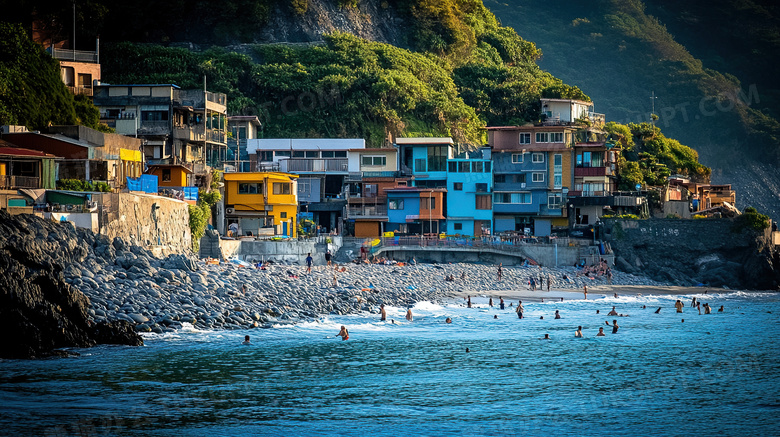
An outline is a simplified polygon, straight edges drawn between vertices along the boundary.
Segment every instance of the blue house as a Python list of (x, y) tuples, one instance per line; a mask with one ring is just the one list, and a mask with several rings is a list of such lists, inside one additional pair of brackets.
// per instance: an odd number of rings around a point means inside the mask
[(447, 177), (447, 191), (446, 230), (447, 234), (457, 234), (477, 237), (491, 234), (493, 213), (492, 203), (493, 180), (491, 154), (489, 148), (483, 148), (476, 152), (474, 159), (460, 158), (448, 160)]
[(438, 234), (443, 230), (445, 217), (443, 213), (446, 189), (440, 188), (398, 187), (386, 190), (388, 206), (388, 220), (385, 227), (385, 231), (391, 231), (402, 234)]
[(429, 188), (442, 188), (446, 186), (447, 174), (447, 161), (453, 158), (454, 141), (450, 137), (424, 137), (422, 138), (397, 138), (395, 143), (399, 150), (402, 170), (413, 175), (411, 186)]

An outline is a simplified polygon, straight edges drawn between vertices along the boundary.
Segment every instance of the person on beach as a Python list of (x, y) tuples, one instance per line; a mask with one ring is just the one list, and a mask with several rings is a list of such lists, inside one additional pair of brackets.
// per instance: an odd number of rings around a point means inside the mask
[(307, 273), (310, 273), (313, 261), (313, 259), (311, 255), (311, 253), (308, 253), (306, 258), (305, 261), (307, 265)]
[(251, 344), (250, 340), (250, 336), (249, 335), (245, 335), (244, 342), (243, 340), (242, 345), (249, 345)]
[(505, 309), (505, 305), (504, 301), (502, 297), (500, 297), (499, 300), (499, 307), (502, 311), (503, 310)]
[(588, 290), (587, 289), (587, 285), (582, 286), (584, 287), (583, 291), (584, 295), (584, 299), (587, 300), (587, 294)]
[(467, 298), (467, 308), (472, 308), (472, 302), (471, 304), (470, 294)]
[(525, 318), (524, 317), (524, 308), (522, 304), (522, 301), (519, 301), (518, 305), (515, 311), (516, 311), (517, 314), (519, 319)]
[(328, 249), (325, 254), (325, 258), (327, 266), (330, 267), (331, 265), (331, 259), (332, 257), (330, 249)]
[(380, 321), (386, 321), (386, 312), (384, 308), (384, 304), (381, 304), (380, 307)]
[(676, 312), (678, 313), (682, 313), (683, 311), (684, 304), (678, 299), (675, 304)]
[(613, 306), (611, 311), (608, 314), (608, 315), (613, 316), (617, 316), (618, 314), (615, 306)]
[(550, 292), (551, 285), (552, 279), (553, 278), (549, 275), (548, 274), (547, 281), (547, 292)]
[(501, 262), (498, 266), (497, 275), (497, 280), (500, 281), (502, 280), (503, 273), (502, 264)]
[(580, 327), (579, 325), (577, 329), (575, 332), (575, 338), (583, 338), (582, 329), (581, 325)]
[(333, 275), (332, 284), (333, 288), (337, 288), (338, 286), (338, 280), (336, 275), (335, 274)]
[(556, 309), (554, 318), (557, 319), (561, 319), (561, 317), (559, 313), (559, 310), (557, 310)]
[(466, 278), (466, 273), (464, 270), (461, 275), (461, 280), (465, 280)]
[(410, 307), (407, 311), (406, 316), (407, 321), (413, 321), (413, 316), (411, 308)]
[[(612, 332), (612, 334), (616, 334), (618, 331), (619, 327), (617, 323), (617, 320), (613, 320), (613, 324), (611, 325), (613, 329)], [(608, 325), (606, 326), (610, 326), (609, 322), (607, 321), (604, 322)]]
[(598, 336), (605, 336), (605, 334), (603, 330), (603, 327), (600, 327), (598, 332), (597, 335)]
[(349, 335), (348, 331), (345, 326), (341, 326), (339, 333), (336, 335), (342, 337), (342, 341), (345, 341), (349, 339)]

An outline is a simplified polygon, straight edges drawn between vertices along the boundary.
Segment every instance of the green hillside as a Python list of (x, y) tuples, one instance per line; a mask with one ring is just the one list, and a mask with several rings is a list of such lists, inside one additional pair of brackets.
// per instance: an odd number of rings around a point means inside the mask
[[(536, 42), (545, 54), (540, 61), (540, 66), (561, 78), (564, 82), (576, 85), (593, 97), (597, 111), (606, 113), (608, 119), (623, 122), (649, 121), (652, 106), (651, 93), (656, 93), (655, 112), (661, 118), (656, 123), (670, 135), (697, 148), (705, 163), (712, 165), (728, 164), (748, 159), (780, 163), (780, 124), (774, 119), (756, 87), (741, 83), (735, 76), (708, 68), (679, 44), (659, 21), (646, 13), (644, 4), (637, 0), (598, 0), (593, 2), (561, 1), (553, 9), (549, 4), (525, 1), (509, 4), (494, 0), (487, 0), (486, 5), (499, 16), (503, 24), (515, 28), (523, 37)], [(709, 33), (701, 32), (700, 39), (709, 40)]]

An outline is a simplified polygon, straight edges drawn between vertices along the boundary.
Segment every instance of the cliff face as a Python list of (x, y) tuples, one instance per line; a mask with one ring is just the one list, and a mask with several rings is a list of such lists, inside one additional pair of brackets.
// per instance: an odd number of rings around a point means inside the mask
[(679, 285), (686, 286), (702, 284), (706, 286), (739, 289), (777, 290), (780, 283), (780, 251), (769, 244), (769, 234), (752, 231), (735, 229), (734, 220), (728, 219), (684, 220), (668, 219), (653, 219), (649, 220), (605, 220), (605, 235), (616, 255), (616, 264), (619, 269), (631, 273), (640, 273), (661, 281), (675, 282)]
[(0, 331), (5, 333), (0, 339), (0, 358), (31, 358), (49, 355), (54, 349), (69, 347), (89, 347), (99, 343), (112, 344), (141, 345), (143, 341), (127, 322), (117, 322), (95, 325), (89, 321), (89, 301), (85, 295), (64, 282), (63, 270), (69, 265), (85, 262), (93, 246), (111, 244), (106, 238), (96, 238), (91, 232), (78, 231), (69, 224), (60, 224), (28, 215), (13, 217), (0, 210)]
[(348, 7), (340, 8), (335, 0), (311, 0), (305, 13), (300, 15), (292, 12), (285, 2), (278, 2), (272, 11), (267, 23), (257, 37), (258, 43), (273, 43), (284, 42), (293, 43), (322, 42), (322, 35), (335, 31), (347, 32), (368, 40), (382, 42), (402, 47), (406, 46), (403, 34), (405, 20), (399, 16), (398, 11), (385, 1), (375, 0), (361, 0), (356, 8)]

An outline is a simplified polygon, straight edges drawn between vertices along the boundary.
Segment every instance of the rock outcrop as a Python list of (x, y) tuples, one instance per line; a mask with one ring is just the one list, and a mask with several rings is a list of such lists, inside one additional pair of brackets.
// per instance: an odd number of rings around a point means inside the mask
[(0, 340), (0, 358), (31, 358), (49, 355), (54, 349), (70, 347), (89, 347), (99, 343), (110, 344), (141, 345), (142, 340), (127, 323), (118, 321), (96, 324), (92, 323), (89, 316), (90, 299), (64, 281), (64, 269), (85, 261), (97, 239), (89, 231), (78, 231), (71, 225), (48, 221), (29, 215), (12, 217), (4, 211), (0, 211), (0, 329), (4, 334)]
[(616, 266), (624, 272), (646, 275), (656, 280), (684, 286), (699, 285), (737, 289), (776, 290), (780, 284), (780, 252), (770, 244), (768, 234), (737, 228), (733, 219), (684, 220), (678, 219), (653, 219), (649, 220), (605, 220), (605, 234), (616, 256)]

